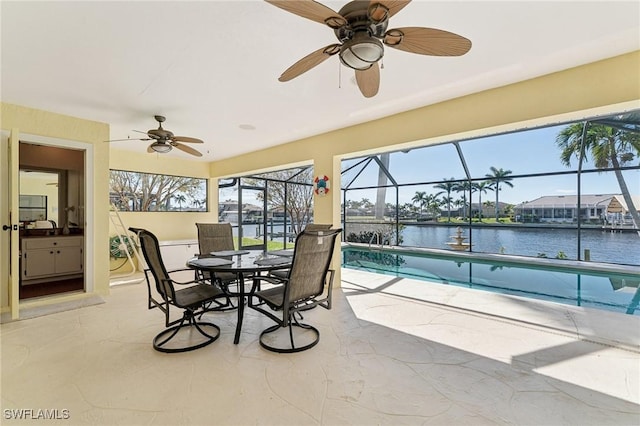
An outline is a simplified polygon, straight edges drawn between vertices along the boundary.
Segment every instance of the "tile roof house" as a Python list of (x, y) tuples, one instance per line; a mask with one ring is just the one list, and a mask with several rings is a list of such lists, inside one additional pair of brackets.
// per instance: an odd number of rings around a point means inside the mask
[[(538, 222), (576, 222), (578, 217), (578, 195), (559, 195), (557, 196), (543, 196), (531, 201), (519, 204), (514, 208), (517, 221), (527, 222), (531, 221)], [(580, 197), (580, 216), (582, 220), (603, 223), (632, 224), (628, 206), (621, 194), (585, 194)], [(631, 196), (635, 207), (640, 206), (640, 196)]]

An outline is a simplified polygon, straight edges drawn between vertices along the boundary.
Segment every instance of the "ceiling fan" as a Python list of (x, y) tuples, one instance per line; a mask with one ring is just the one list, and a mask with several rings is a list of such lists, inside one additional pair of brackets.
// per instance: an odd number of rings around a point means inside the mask
[(180, 142), (193, 143), (203, 143), (203, 141), (197, 138), (181, 136), (176, 136), (170, 131), (163, 128), (162, 124), (166, 119), (164, 116), (156, 115), (154, 117), (160, 126), (156, 129), (152, 129), (145, 132), (134, 130), (136, 132), (145, 134), (149, 137), (136, 139), (126, 139), (110, 140), (109, 142), (132, 140), (153, 141), (146, 150), (150, 153), (156, 152), (159, 153), (166, 153), (172, 150), (174, 147), (182, 151), (200, 158), (203, 154), (191, 147)]
[(375, 96), (378, 92), (380, 76), (378, 63), (384, 55), (384, 45), (411, 53), (436, 56), (462, 56), (471, 49), (471, 41), (464, 37), (447, 31), (421, 27), (401, 27), (387, 30), (390, 18), (410, 3), (411, 0), (359, 0), (348, 2), (338, 13), (323, 4), (310, 0), (264, 0), (269, 3), (284, 10), (327, 26), (333, 30), (339, 42), (319, 49), (301, 59), (286, 70), (278, 79), (282, 82), (289, 81), (323, 62), (337, 53), (342, 64), (355, 70), (356, 81), (361, 92), (367, 98)]

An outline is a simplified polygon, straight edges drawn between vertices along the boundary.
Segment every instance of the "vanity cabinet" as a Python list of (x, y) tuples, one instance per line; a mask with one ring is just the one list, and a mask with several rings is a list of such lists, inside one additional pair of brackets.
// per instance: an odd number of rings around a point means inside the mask
[(83, 236), (52, 236), (48, 237), (34, 237), (22, 239), (21, 246), (21, 276), (23, 285), (31, 284), (82, 275), (83, 271)]

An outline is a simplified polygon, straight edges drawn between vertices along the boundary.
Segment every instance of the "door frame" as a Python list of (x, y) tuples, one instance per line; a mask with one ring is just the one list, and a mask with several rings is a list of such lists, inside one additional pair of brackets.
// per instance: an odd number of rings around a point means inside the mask
[[(3, 141), (11, 137), (20, 142), (82, 151), (84, 156), (84, 173), (83, 186), (85, 211), (83, 260), (84, 284), (84, 293), (90, 293), (94, 291), (94, 260), (95, 256), (94, 241), (94, 191), (92, 190), (95, 179), (94, 154), (94, 146), (90, 143), (72, 140), (56, 138), (19, 132), (17, 128), (10, 132), (2, 130), (1, 137)], [(19, 281), (13, 280), (9, 284), (9, 306), (13, 319), (19, 318), (20, 302), (18, 298)], [(9, 249), (8, 263), (0, 264), (0, 282), (7, 282), (9, 277), (9, 270), (4, 271), (3, 266), (17, 264), (19, 256), (19, 247), (12, 245)], [(9, 180), (15, 179), (15, 182), (19, 182), (19, 163), (11, 173)], [(0, 218), (4, 223), (8, 223), (8, 212), (10, 205), (3, 209)], [(8, 163), (10, 158), (5, 158), (9, 153), (8, 146), (0, 157), (3, 163)], [(0, 193), (9, 195), (10, 188), (8, 182), (2, 184), (3, 188)], [(0, 206), (5, 206), (4, 198)], [(11, 134), (15, 131), (16, 135)], [(5, 241), (3, 237), (3, 246)]]
[[(246, 248), (267, 250), (267, 223), (266, 219), (267, 215), (267, 188), (258, 186), (246, 185), (240, 184), (238, 194), (238, 223), (239, 227), (238, 238), (238, 247), (241, 249)], [(243, 232), (243, 224), (244, 220), (242, 207), (243, 205), (243, 191), (253, 191), (262, 192), (263, 201), (262, 212), (262, 223), (260, 224), (262, 227), (262, 245), (243, 246), (242, 242)]]

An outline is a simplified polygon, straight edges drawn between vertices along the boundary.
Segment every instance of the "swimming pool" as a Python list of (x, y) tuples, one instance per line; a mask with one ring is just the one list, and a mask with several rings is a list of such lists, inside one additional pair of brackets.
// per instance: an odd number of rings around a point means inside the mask
[(374, 250), (345, 246), (342, 250), (342, 267), (363, 270), (395, 276), (411, 278), (499, 293), (545, 300), (564, 304), (594, 308), (624, 313), (631, 315), (640, 315), (640, 273), (617, 273), (575, 269), (558, 266), (507, 262), (436, 253), (410, 252), (397, 250), (379, 249)]

